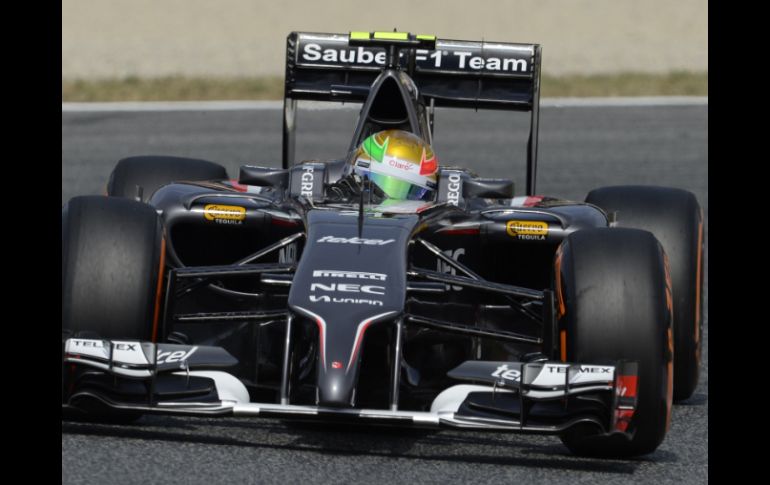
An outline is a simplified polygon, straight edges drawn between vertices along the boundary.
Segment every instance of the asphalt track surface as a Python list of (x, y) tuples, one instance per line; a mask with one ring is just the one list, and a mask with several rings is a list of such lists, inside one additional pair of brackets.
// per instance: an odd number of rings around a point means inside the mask
[[(430, 432), (398, 429), (293, 426), (267, 419), (144, 417), (130, 426), (62, 422), (62, 483), (337, 483), (631, 483), (705, 483), (708, 477), (708, 106), (615, 107), (549, 107), (541, 111), (540, 159), (537, 192), (580, 201), (591, 188), (616, 184), (658, 184), (693, 190), (704, 209), (706, 231), (703, 366), (699, 385), (693, 397), (675, 406), (671, 430), (657, 452), (634, 460), (598, 460), (571, 456), (557, 437), (454, 431)], [(223, 163), (234, 178), (243, 162), (279, 166), (281, 113), (275, 109), (246, 111), (62, 113), (62, 203), (76, 195), (101, 193), (114, 163), (122, 157), (141, 154), (166, 154), (203, 158)], [(523, 193), (527, 119), (524, 114), (438, 111), (434, 146), (442, 164), (462, 164), (490, 177), (513, 177), (517, 182), (517, 193)], [(332, 158), (344, 155), (356, 114), (353, 110), (300, 111), (297, 154), (299, 158)]]

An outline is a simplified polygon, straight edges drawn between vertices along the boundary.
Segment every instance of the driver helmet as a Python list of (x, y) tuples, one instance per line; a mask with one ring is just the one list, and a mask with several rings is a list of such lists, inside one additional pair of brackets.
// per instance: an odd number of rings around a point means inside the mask
[(429, 144), (417, 135), (406, 131), (392, 129), (378, 132), (368, 137), (353, 153), (350, 160), (352, 171), (362, 177), (367, 178), (383, 192), (387, 198), (393, 199), (429, 201), (433, 199), (437, 186), (438, 160)]

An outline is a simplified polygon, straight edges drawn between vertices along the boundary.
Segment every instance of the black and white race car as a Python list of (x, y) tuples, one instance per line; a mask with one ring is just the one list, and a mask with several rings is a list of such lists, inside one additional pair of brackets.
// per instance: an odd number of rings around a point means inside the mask
[[(62, 209), (62, 416), (133, 417), (148, 413), (218, 416), (264, 416), (302, 420), (339, 420), (410, 426), (557, 434), (574, 453), (613, 456), (641, 455), (657, 449), (670, 425), (672, 401), (689, 397), (697, 385), (700, 355), (703, 226), (701, 209), (692, 193), (672, 188), (628, 186), (595, 189), (580, 203), (536, 195), (536, 178), (541, 47), (534, 44), (460, 41), (396, 32), (353, 32), (347, 35), (292, 32), (287, 39), (282, 168), (243, 166), (235, 181), (217, 163), (158, 155), (121, 159), (110, 177), (106, 196), (73, 197)], [(417, 146), (431, 147), (435, 106), (531, 112), (525, 193), (516, 197), (512, 180), (482, 178), (466, 169), (440, 165), (424, 151), (415, 164), (387, 154), (387, 138), (368, 144), (380, 132), (417, 140)], [(295, 118), (298, 100), (362, 103), (348, 155), (339, 160), (294, 161)], [(412, 171), (410, 181), (429, 179), (416, 196), (395, 197), (379, 180), (373, 165), (381, 162), (386, 176)]]

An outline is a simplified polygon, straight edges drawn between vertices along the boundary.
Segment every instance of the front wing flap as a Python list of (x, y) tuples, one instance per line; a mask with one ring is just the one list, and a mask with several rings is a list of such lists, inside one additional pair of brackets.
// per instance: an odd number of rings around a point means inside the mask
[(71, 338), (66, 341), (64, 347), (64, 362), (88, 366), (97, 369), (106, 370), (115, 375), (131, 378), (149, 378), (157, 373), (183, 370), (226, 369), (235, 365), (239, 362), (224, 349), (219, 347), (191, 345), (157, 344), (146, 342)]

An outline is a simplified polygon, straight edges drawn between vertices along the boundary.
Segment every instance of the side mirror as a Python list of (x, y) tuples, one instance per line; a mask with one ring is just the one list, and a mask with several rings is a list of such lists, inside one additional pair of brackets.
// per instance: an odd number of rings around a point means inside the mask
[(238, 184), (268, 187), (284, 188), (288, 185), (289, 175), (288, 170), (268, 167), (262, 167), (246, 165), (240, 167)]

